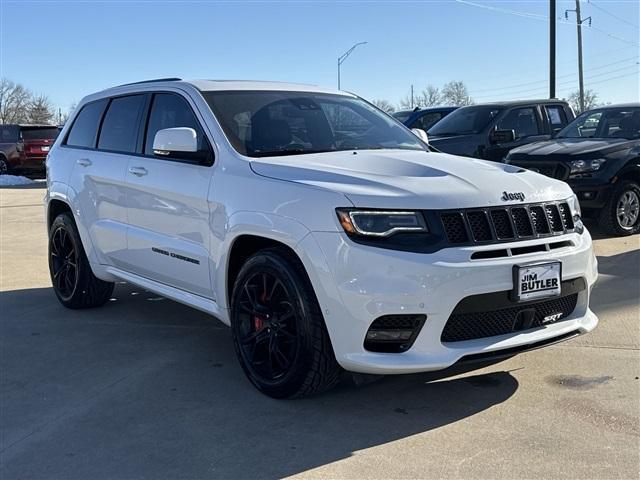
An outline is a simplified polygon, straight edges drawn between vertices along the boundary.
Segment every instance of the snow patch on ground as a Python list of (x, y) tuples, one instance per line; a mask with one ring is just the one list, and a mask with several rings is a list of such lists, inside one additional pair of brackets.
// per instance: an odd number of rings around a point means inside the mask
[(28, 178), (23, 176), (5, 175), (0, 175), (0, 186), (11, 186), (26, 185), (34, 183), (34, 181)]

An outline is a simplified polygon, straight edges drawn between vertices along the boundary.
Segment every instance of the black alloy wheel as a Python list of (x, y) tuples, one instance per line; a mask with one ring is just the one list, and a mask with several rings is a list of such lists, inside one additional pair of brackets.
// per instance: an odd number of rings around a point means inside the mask
[(274, 398), (284, 398), (309, 395), (325, 391), (337, 383), (341, 370), (336, 361), (322, 314), (307, 274), (299, 260), (293, 253), (283, 248), (269, 248), (257, 252), (246, 261), (235, 280), (231, 301), (231, 324), (235, 350), (245, 374), (258, 390)]
[(241, 351), (248, 368), (265, 382), (275, 382), (284, 377), (295, 362), (299, 347), (299, 339), (296, 329), (296, 313), (293, 306), (293, 295), (273, 272), (264, 271), (255, 273), (246, 279), (239, 296), (239, 310), (238, 315)]
[(77, 287), (78, 279), (78, 253), (77, 248), (65, 225), (59, 225), (53, 232), (50, 244), (50, 253), (52, 269), (52, 279), (53, 285), (60, 297), (64, 300), (69, 300), (73, 295)]
[(73, 217), (70, 212), (64, 212), (57, 216), (52, 223), (49, 233), (49, 268), (53, 289), (58, 299), (65, 307), (75, 309), (90, 308), (100, 306), (110, 299), (114, 288), (114, 283), (101, 280), (94, 275), (86, 255)]

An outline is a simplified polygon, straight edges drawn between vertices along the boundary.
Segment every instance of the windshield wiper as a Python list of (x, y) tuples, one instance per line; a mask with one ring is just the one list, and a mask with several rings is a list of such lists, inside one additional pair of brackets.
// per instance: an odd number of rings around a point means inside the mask
[(251, 152), (250, 156), (255, 157), (265, 157), (280, 156), (295, 155), (306, 154), (323, 153), (336, 151), (333, 149), (314, 149), (292, 148), (282, 148), (284, 149), (272, 150), (264, 150), (266, 151), (256, 150)]

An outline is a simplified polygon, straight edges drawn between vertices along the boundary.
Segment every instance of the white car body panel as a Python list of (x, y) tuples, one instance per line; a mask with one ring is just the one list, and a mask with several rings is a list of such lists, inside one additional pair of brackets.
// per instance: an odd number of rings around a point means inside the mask
[[(309, 277), (321, 307), (337, 361), (347, 370), (369, 373), (408, 373), (449, 367), (464, 356), (530, 344), (574, 331), (585, 333), (596, 327), (597, 318), (588, 307), (590, 292), (597, 277), (597, 266), (588, 232), (554, 236), (553, 241), (568, 240), (574, 245), (556, 250), (480, 261), (469, 259), (472, 252), (490, 249), (496, 245), (446, 248), (429, 254), (390, 250), (354, 243), (344, 232), (335, 213), (335, 208), (444, 209), (501, 206), (522, 202), (500, 200), (503, 191), (525, 193), (525, 203), (566, 200), (573, 195), (568, 185), (516, 167), (432, 152), (390, 150), (352, 151), (252, 159), (235, 152), (199, 90), (272, 90), (339, 93), (305, 85), (259, 82), (183, 81), (150, 83), (117, 87), (83, 98), (49, 153), (47, 205), (54, 199), (68, 204), (75, 217), (82, 242), (95, 275), (105, 280), (121, 279), (206, 312), (229, 324), (228, 256), (236, 240), (244, 234), (267, 238), (289, 246), (299, 257)], [(115, 95), (157, 91), (178, 93), (190, 102), (215, 152), (214, 166), (190, 165), (140, 156), (81, 150), (62, 145), (74, 116), (87, 102)], [(571, 318), (543, 328), (507, 335), (446, 344), (440, 341), (441, 330), (458, 301), (470, 295), (513, 289), (512, 266), (542, 260), (560, 260), (563, 280), (583, 278), (587, 285)], [(425, 313), (428, 319), (410, 350), (402, 353), (376, 353), (364, 350), (363, 341), (369, 325), (382, 314)], [(548, 243), (549, 238), (514, 242), (518, 247)], [(143, 167), (148, 174), (140, 176), (129, 174), (129, 167)], [(175, 260), (171, 253), (187, 257), (197, 262)], [(92, 164), (83, 166), (76, 161), (88, 157)], [(170, 255), (154, 252), (151, 248), (163, 249)]]

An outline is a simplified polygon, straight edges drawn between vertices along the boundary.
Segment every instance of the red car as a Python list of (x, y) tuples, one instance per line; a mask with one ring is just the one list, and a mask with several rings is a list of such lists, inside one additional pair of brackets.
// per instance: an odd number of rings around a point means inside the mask
[(45, 159), (59, 132), (59, 127), (48, 125), (28, 125), (6, 124), (0, 126), (0, 174), (24, 174), (38, 176), (45, 174)]

